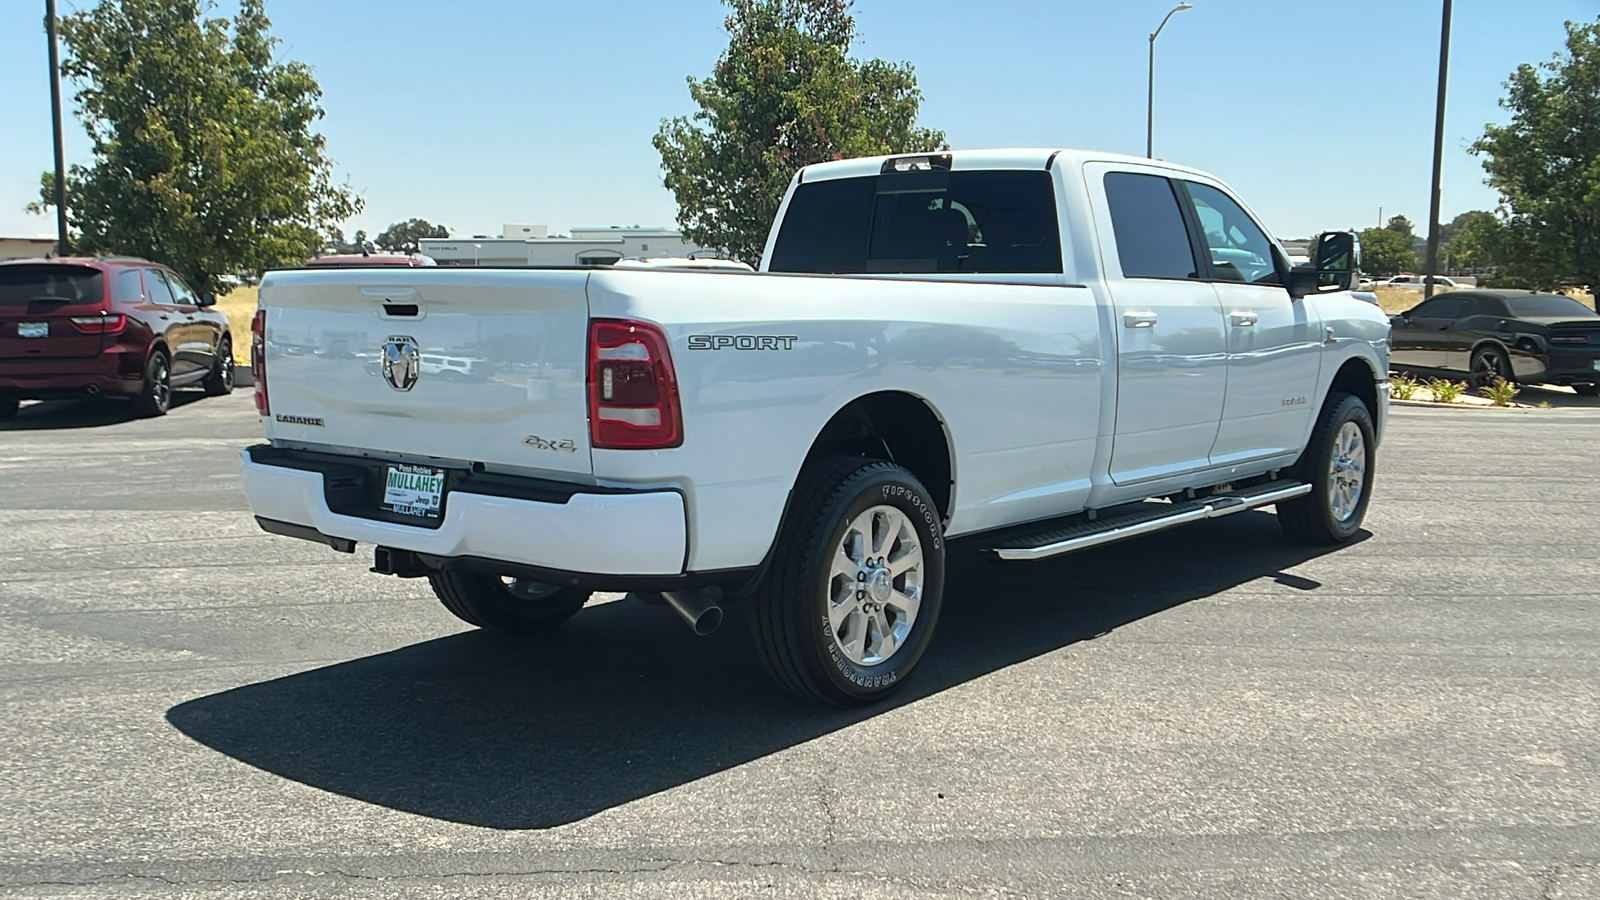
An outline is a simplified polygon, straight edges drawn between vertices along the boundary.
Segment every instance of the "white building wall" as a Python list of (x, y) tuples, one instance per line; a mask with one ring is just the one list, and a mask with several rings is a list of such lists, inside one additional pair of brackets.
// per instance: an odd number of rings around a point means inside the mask
[(420, 241), (420, 252), (444, 265), (514, 265), (565, 266), (615, 261), (619, 259), (706, 256), (706, 251), (683, 238), (678, 231), (662, 228), (573, 228), (570, 238), (516, 237), (521, 228), (545, 228), (507, 224), (507, 237), (488, 239), (424, 239)]

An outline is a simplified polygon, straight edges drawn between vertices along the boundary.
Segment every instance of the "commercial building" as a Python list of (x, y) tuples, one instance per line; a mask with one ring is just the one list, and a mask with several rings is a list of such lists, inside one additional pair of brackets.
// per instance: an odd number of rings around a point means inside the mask
[(56, 238), (51, 236), (19, 237), (0, 237), (0, 260), (39, 257), (54, 252), (56, 245)]
[(703, 257), (715, 255), (685, 240), (680, 230), (661, 227), (581, 227), (572, 229), (570, 236), (550, 236), (547, 225), (505, 224), (499, 237), (459, 237), (419, 240), (419, 251), (442, 266), (505, 265), (554, 266), (612, 264), (624, 258)]

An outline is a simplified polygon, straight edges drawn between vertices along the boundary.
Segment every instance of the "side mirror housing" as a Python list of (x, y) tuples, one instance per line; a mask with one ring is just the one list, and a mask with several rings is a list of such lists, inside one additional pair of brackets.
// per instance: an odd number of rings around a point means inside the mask
[(217, 302), (214, 294), (210, 292), (200, 292), (197, 297), (199, 307), (207, 307), (214, 306)]
[(1289, 274), (1287, 286), (1292, 297), (1297, 299), (1313, 294), (1354, 290), (1358, 280), (1357, 259), (1359, 250), (1355, 234), (1351, 232), (1326, 232), (1319, 235), (1312, 255), (1313, 263), (1294, 267)]

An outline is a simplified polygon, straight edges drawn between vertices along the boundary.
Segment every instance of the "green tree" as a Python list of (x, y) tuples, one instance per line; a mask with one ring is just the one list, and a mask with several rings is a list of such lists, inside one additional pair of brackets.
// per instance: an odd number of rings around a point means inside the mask
[(664, 120), (653, 142), (662, 158), (665, 185), (675, 196), (679, 208), (677, 220), (690, 240), (752, 263), (758, 261), (785, 189), (798, 167), (826, 160), (946, 148), (944, 133), (915, 125), (921, 98), (911, 65), (874, 59), (862, 62), (848, 55), (856, 31), (849, 0), (724, 0), (733, 10), (724, 23), (731, 39), (708, 79), (687, 78), (691, 97), (700, 109), (693, 116)]
[(391, 224), (376, 239), (375, 244), (382, 249), (405, 252), (418, 252), (420, 238), (448, 238), (450, 234), (448, 228), (442, 225), (435, 225), (418, 217)]
[[(199, 0), (105, 0), (61, 20), (60, 34), (66, 50), (62, 73), (78, 85), (79, 115), (92, 142), (93, 163), (73, 166), (68, 175), (69, 219), (84, 252), (141, 255), (169, 264), (200, 290), (221, 288), (214, 275), (300, 262), (318, 251), (324, 236), (363, 207), (360, 197), (333, 183), (323, 137), (310, 126), (323, 115), (318, 84), (305, 64), (277, 60), (262, 0), (242, 0), (234, 19), (202, 18)], [(51, 202), (53, 177), (43, 177), (41, 210)]]
[(1505, 85), (1508, 94), (1499, 102), (1512, 115), (1509, 125), (1489, 125), (1470, 151), (1481, 157), (1490, 185), (1500, 192), (1505, 215), (1504, 244), (1507, 275), (1527, 286), (1552, 289), (1569, 280), (1592, 286), (1600, 285), (1600, 23), (1582, 25), (1568, 21), (1565, 50), (1539, 66), (1520, 65)]
[(1413, 225), (1408, 218), (1402, 215), (1398, 215), (1390, 218), (1384, 228), (1406, 237), (1408, 241), (1414, 242), (1416, 238)]
[(1394, 228), (1390, 226), (1370, 228), (1361, 231), (1359, 237), (1361, 248), (1361, 267), (1364, 272), (1373, 275), (1390, 275), (1409, 270), (1414, 271), (1418, 263), (1411, 235)]
[(1450, 223), (1441, 228), (1442, 252), (1455, 268), (1487, 268), (1503, 265), (1504, 230), (1499, 218), (1491, 211), (1475, 210), (1460, 214)]

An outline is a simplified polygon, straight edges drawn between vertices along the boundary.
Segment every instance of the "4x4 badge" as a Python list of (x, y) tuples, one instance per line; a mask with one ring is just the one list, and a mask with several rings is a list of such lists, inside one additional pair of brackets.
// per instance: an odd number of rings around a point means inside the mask
[(407, 336), (390, 336), (382, 347), (382, 374), (391, 386), (397, 391), (408, 391), (414, 387), (418, 380), (420, 372), (420, 355), (418, 345), (414, 338)]

